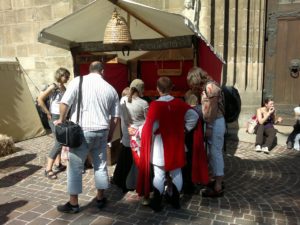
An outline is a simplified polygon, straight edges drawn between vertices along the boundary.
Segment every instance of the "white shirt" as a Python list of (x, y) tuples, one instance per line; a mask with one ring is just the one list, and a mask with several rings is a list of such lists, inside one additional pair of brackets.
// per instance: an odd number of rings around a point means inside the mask
[[(100, 74), (95, 73), (91, 73), (83, 77), (82, 88), (82, 100), (80, 106), (79, 124), (84, 131), (93, 131), (105, 129), (109, 129), (110, 121), (110, 117), (119, 117), (119, 100), (118, 95), (114, 88), (108, 83), (104, 80)], [(77, 114), (77, 102), (79, 87), (79, 82), (81, 78), (77, 77), (70, 82), (64, 95), (62, 99), (61, 98), (61, 103), (67, 104), (68, 106), (72, 106), (71, 111), (71, 121), (76, 122)]]
[[(160, 134), (157, 135), (154, 135), (153, 140), (154, 138), (153, 143), (151, 151), (151, 163), (157, 166), (164, 166), (164, 153), (163, 142)], [(199, 117), (198, 113), (194, 110), (193, 109), (189, 109), (186, 113), (184, 118), (185, 122), (185, 128), (189, 131), (195, 127), (199, 118)], [(169, 95), (165, 95), (167, 96), (162, 96), (156, 101), (166, 101), (166, 102), (170, 101), (174, 99), (174, 97)], [(154, 132), (159, 128), (159, 124), (158, 121), (155, 121), (153, 127), (153, 132)]]
[(50, 110), (51, 114), (60, 114), (59, 109), (59, 105), (61, 100), (64, 93), (65, 92), (62, 92), (59, 88), (58, 90), (54, 90), (52, 94), (50, 96)]

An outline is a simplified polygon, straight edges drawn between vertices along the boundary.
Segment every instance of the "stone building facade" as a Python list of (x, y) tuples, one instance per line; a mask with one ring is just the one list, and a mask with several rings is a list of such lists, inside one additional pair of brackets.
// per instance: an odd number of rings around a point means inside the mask
[[(245, 122), (260, 104), (262, 95), (264, 51), (265, 7), (266, 1), (262, 0), (248, 1), (250, 0), (200, 0), (201, 6), (199, 25), (199, 29), (204, 36), (224, 59), (226, 63), (223, 68), (223, 83), (229, 85), (233, 85), (238, 88), (243, 102), (242, 115), (238, 126), (244, 126)], [(0, 55), (3, 57), (17, 57), (30, 78), (36, 86), (51, 82), (54, 72), (58, 67), (63, 66), (72, 71), (72, 60), (70, 52), (43, 44), (37, 42), (37, 36), (39, 31), (78, 9), (92, 1), (93, 0), (0, 0)], [(182, 12), (184, 8), (184, 0), (135, 0), (138, 2), (161, 9), (173, 12)], [(27, 81), (34, 96), (37, 94), (34, 86), (31, 81)]]
[(55, 70), (59, 67), (65, 67), (72, 71), (73, 71), (72, 58), (70, 52), (57, 48), (48, 45), (42, 44), (37, 41), (38, 33), (44, 28), (52, 24), (83, 6), (92, 1), (86, 0), (0, 0), (0, 57), (17, 57), (21, 65), (28, 76), (26, 76), (30, 90), (34, 98), (38, 93), (36, 87), (40, 88), (43, 84), (47, 84), (53, 82), (53, 77)]

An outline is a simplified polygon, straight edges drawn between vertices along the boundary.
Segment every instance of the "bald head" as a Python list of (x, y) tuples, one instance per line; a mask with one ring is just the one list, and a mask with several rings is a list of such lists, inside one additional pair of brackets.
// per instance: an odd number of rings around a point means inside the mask
[(103, 68), (103, 64), (99, 61), (95, 61), (91, 63), (89, 67), (89, 72), (92, 73), (97, 73), (102, 74)]

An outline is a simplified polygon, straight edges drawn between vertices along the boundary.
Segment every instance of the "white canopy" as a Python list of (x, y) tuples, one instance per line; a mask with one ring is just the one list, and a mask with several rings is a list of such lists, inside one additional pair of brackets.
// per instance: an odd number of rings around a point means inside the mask
[[(118, 13), (126, 19), (129, 25), (131, 36), (133, 40), (153, 39), (157, 38), (172, 37), (191, 35), (196, 35), (207, 43), (207, 42), (200, 33), (187, 18), (180, 14), (172, 13), (163, 11), (144, 5), (128, 0), (95, 0), (80, 10), (69, 15), (50, 26), (43, 29), (40, 33), (38, 38), (39, 42), (45, 43), (51, 45), (69, 50), (80, 43), (93, 42), (102, 42), (103, 40), (105, 28), (112, 15), (113, 9), (117, 9)], [(136, 51), (130, 53), (130, 56), (122, 56), (118, 53), (123, 59), (128, 60), (136, 57), (145, 53), (144, 51)], [(216, 55), (217, 55), (211, 46), (207, 44)], [(221, 57), (217, 56), (222, 60)]]

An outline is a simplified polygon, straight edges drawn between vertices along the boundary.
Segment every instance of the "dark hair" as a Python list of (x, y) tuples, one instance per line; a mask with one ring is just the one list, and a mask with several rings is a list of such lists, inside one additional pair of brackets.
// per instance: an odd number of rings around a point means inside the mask
[(271, 101), (272, 101), (274, 100), (270, 97), (266, 97), (263, 102), (263, 107), (266, 103), (267, 104)]
[(166, 77), (160, 77), (157, 81), (157, 87), (161, 93), (165, 94), (169, 93), (172, 89), (173, 88), (173, 84), (170, 78)]
[(99, 61), (95, 61), (91, 63), (89, 67), (89, 72), (92, 73), (92, 72), (101, 73), (103, 69), (103, 64)]
[(131, 103), (132, 102), (132, 98), (135, 93), (138, 93), (139, 95), (139, 91), (136, 89), (138, 88), (132, 87), (131, 86), (128, 98), (128, 102)]

